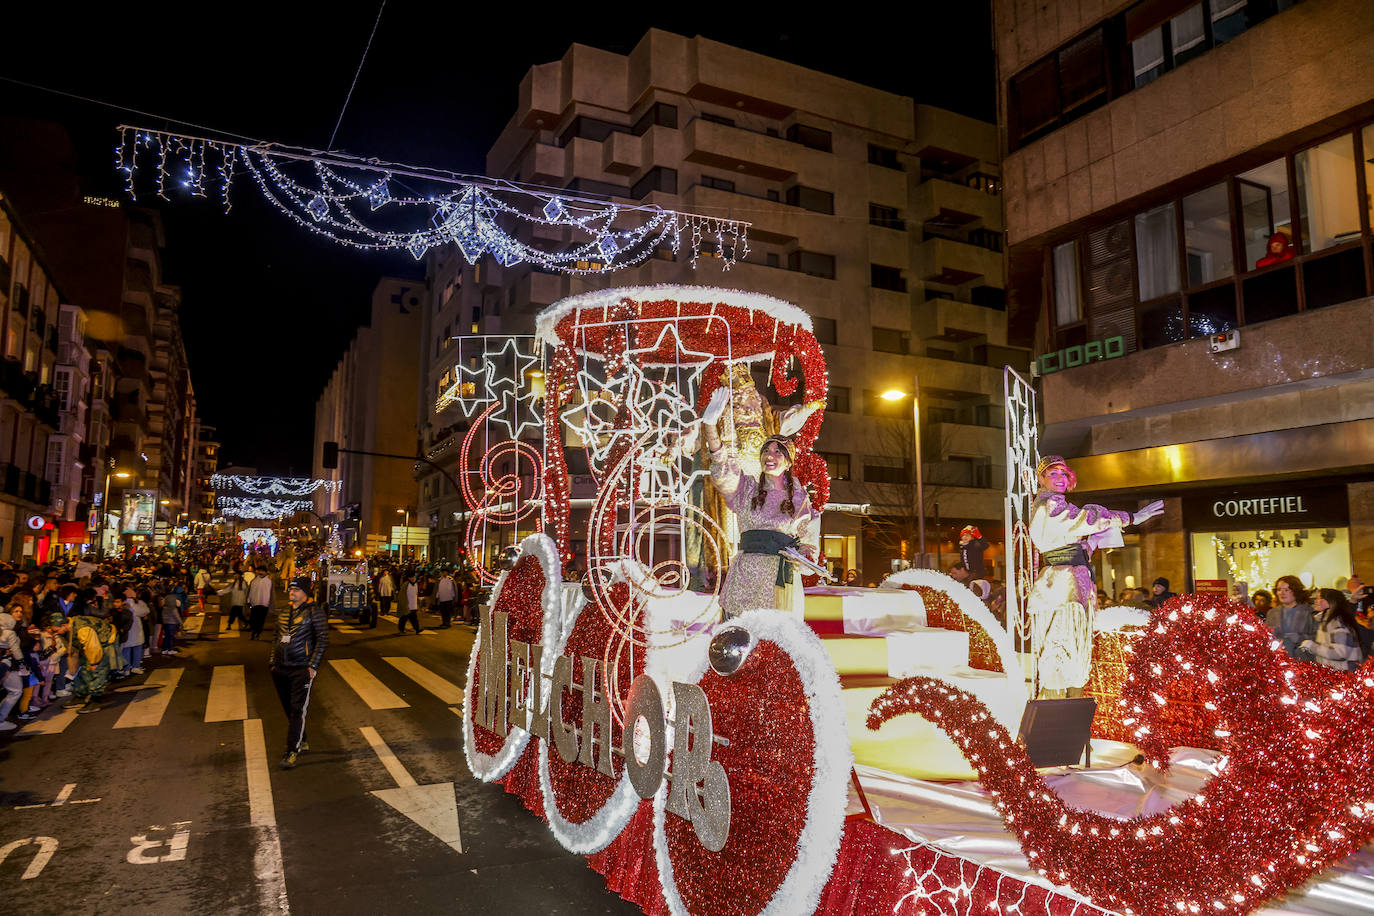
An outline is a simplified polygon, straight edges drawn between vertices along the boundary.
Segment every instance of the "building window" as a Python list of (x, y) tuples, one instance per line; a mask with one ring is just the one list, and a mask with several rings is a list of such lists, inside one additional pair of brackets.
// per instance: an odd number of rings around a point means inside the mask
[[(1241, 212), (1241, 227), (1247, 267), (1260, 267), (1291, 259), (1292, 226), (1287, 172), (1284, 159), (1279, 159), (1239, 175), (1237, 179)], [(1272, 238), (1277, 234), (1283, 235), (1288, 247), (1278, 253), (1270, 251), (1270, 243), (1281, 244)]]
[(1056, 246), (1053, 250), (1053, 266), (1055, 298), (1055, 323), (1057, 327), (1064, 327), (1082, 321), (1082, 308), (1080, 294), (1080, 277), (1076, 241), (1071, 241)]
[(877, 204), (869, 203), (869, 221), (871, 225), (905, 231), (905, 226), (904, 222), (900, 217), (898, 209)]
[(798, 185), (794, 185), (786, 189), (785, 201), (788, 205), (795, 206), (815, 212), (830, 214), (834, 214), (834, 197), (833, 193)]
[(875, 264), (871, 264), (871, 287), (899, 292), (906, 292), (906, 282), (899, 268)]
[(1185, 239), (1185, 254), (1187, 261), (1186, 281), (1189, 288), (1200, 286), (1231, 276), (1235, 273), (1229, 199), (1226, 184), (1217, 184), (1182, 199)]
[(868, 163), (882, 167), (897, 170), (903, 170), (896, 150), (869, 143), (868, 148)]
[(846, 414), (851, 412), (850, 401), (850, 387), (832, 386), (828, 389), (826, 410), (829, 412)]
[(1295, 161), (1296, 186), (1301, 232), (1301, 253), (1306, 254), (1360, 239), (1360, 220), (1357, 193), (1353, 134), (1346, 134), (1296, 154)]
[(826, 461), (830, 481), (847, 481), (851, 479), (851, 457), (848, 453), (815, 452)]
[(1178, 251), (1175, 206), (1171, 203), (1135, 215), (1136, 252), (1139, 298), (1146, 301), (1177, 293), (1179, 288)]
[(632, 131), (635, 136), (639, 136), (645, 133), (653, 126), (662, 126), (675, 129), (677, 125), (677, 107), (660, 102), (652, 105), (635, 124)]
[(709, 112), (702, 112), (699, 116), (702, 120), (709, 122), (734, 127), (736, 122), (732, 118)]
[(864, 480), (869, 483), (888, 484), (905, 484), (911, 480), (910, 464), (901, 458), (882, 456), (864, 455)]
[(630, 196), (635, 199), (642, 199), (650, 193), (656, 191), (660, 191), (671, 194), (677, 194), (677, 170), (657, 165), (648, 171), (640, 180), (633, 185), (630, 191)]
[(837, 344), (837, 324), (835, 319), (819, 317), (812, 318), (813, 326), (813, 333), (818, 343), (825, 344)]
[(886, 328), (874, 326), (872, 330), (872, 349), (876, 351), (901, 354), (909, 354), (909, 334), (898, 329)]
[(800, 144), (809, 148), (819, 150), (827, 153), (832, 151), (832, 137), (831, 132), (801, 124), (793, 124), (787, 129), (786, 138), (790, 141)]
[(557, 146), (564, 147), (573, 140), (578, 138), (598, 142), (603, 141), (614, 132), (626, 132), (627, 127), (580, 115), (575, 117), (559, 136)]
[(834, 255), (824, 254), (800, 250), (794, 250), (788, 254), (788, 269), (812, 276), (828, 279), (834, 279), (836, 275)]
[(731, 180), (720, 178), (706, 174), (702, 174), (700, 184), (705, 187), (730, 192), (735, 192), (735, 183)]
[(55, 370), (53, 386), (59, 409), (65, 411), (71, 409), (71, 388), (72, 372), (70, 368), (59, 368)]

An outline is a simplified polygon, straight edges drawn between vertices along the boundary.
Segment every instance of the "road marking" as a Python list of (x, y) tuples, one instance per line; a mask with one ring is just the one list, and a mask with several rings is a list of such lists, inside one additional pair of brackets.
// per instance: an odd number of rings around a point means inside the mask
[(245, 680), (245, 670), (243, 665), (214, 666), (206, 707), (204, 722), (239, 721), (247, 718)]
[(203, 612), (186, 618), (183, 622), (180, 632), (198, 639), (202, 629), (206, 620), (206, 616)]
[[(168, 839), (149, 839), (146, 833), (132, 836), (130, 840), (132, 847), (126, 855), (126, 861), (130, 864), (138, 865), (157, 864), (167, 862), (183, 861), (186, 857), (190, 834), (190, 821), (174, 822), (170, 828), (157, 825), (147, 828), (148, 832), (175, 829), (173, 836)], [(167, 852), (159, 855), (154, 852), (165, 845)]]
[(367, 670), (355, 659), (330, 660), (329, 664), (372, 710), (399, 708), (405, 708), (410, 705), (398, 696)]
[(372, 794), (458, 852), (463, 853), (454, 787), (451, 781), (419, 786), (372, 726), (359, 729), (397, 785), (394, 789), (371, 790)]
[(173, 669), (168, 668), (155, 670), (139, 688), (113, 727), (117, 729), (155, 726), (160, 724), (184, 670), (179, 668)]
[(64, 731), (77, 717), (77, 709), (63, 709), (59, 707), (56, 714), (45, 717), (27, 725), (23, 729), (21, 734), (25, 736), (58, 734)]
[(217, 639), (227, 639), (240, 638), (242, 631), (226, 624), (222, 624), (217, 635)]
[(427, 690), (446, 704), (462, 704), (464, 696), (463, 689), (407, 657), (384, 657), (385, 661)]
[(265, 913), (288, 914), (289, 907), (280, 842), (272, 796), (262, 721), (258, 719), (244, 719), (245, 758), (250, 814), (250, 825), (255, 833), (254, 869), (259, 899), (259, 909)]
[(344, 633), (359, 633), (363, 631), (356, 626), (340, 624), (335, 624), (334, 628), (337, 632)]
[(38, 851), (28, 866), (22, 874), (20, 880), (34, 879), (39, 875), (58, 847), (58, 842), (55, 838), (43, 836), (36, 836), (13, 841), (0, 848), (0, 863), (4, 862), (11, 853), (25, 845), (34, 844), (38, 846)]

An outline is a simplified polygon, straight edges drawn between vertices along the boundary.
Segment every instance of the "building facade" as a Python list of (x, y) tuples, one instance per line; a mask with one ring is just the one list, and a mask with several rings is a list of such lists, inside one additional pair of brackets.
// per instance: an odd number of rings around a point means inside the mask
[[(712, 41), (650, 30), (628, 56), (575, 44), (561, 60), (533, 67), (520, 83), (518, 107), (488, 155), (488, 175), (637, 203), (750, 221), (748, 256), (723, 274), (709, 249), (699, 267), (665, 250), (636, 268), (573, 277), (482, 261), (474, 268), (449, 248), (431, 253), (428, 263), (432, 313), (426, 315), (421, 430), (427, 455), (454, 457), (465, 426), (456, 410), (435, 413), (435, 395), (453, 370), (448, 341), (454, 335), (532, 333), (535, 313), (564, 297), (592, 289), (665, 283), (725, 286), (764, 293), (795, 303), (811, 314), (828, 362), (831, 386), (827, 416), (816, 448), (830, 464), (834, 504), (869, 507), (870, 515), (832, 510), (824, 516), (824, 546), (832, 564), (878, 578), (902, 555), (914, 560), (917, 539), (912, 396), (919, 387), (929, 555), (965, 521), (1000, 532), (1002, 460), (1001, 366), (1026, 363), (1026, 350), (1007, 347), (998, 148), (996, 127), (885, 92)], [(457, 545), (463, 507), (445, 474), (422, 476), (422, 505), (440, 543)], [(556, 242), (563, 230), (536, 228)]]
[(420, 349), (420, 325), (427, 294), (422, 282), (383, 277), (374, 291), (369, 325), (360, 329), (316, 402), (313, 477), (342, 481), (341, 489), (315, 492), (315, 510), (327, 523), (338, 524), (346, 547), (372, 551), (389, 542), (393, 527), (416, 522), (418, 505), (414, 461), (341, 453), (337, 468), (327, 469), (322, 464), (323, 443), (332, 442), (343, 448), (408, 456), (416, 455), (415, 398), (420, 376), (416, 355)]
[(189, 521), (209, 523), (216, 517), (216, 489), (212, 479), (218, 469), (218, 453), (220, 444), (217, 440), (216, 428), (197, 421), (193, 431), (194, 453), (191, 492), (185, 512)]
[(1290, 572), (1317, 586), (1331, 586), (1374, 559), (1374, 257), (1369, 193), (1374, 170), (1374, 6), (1360, 0), (1267, 0), (1240, 4), (1218, 0), (1022, 4), (999, 0), (994, 5), (1006, 145), (1005, 181), (1012, 329), (1036, 349), (1044, 417), (1042, 450), (1072, 457), (1084, 497), (1132, 507), (1142, 500), (1165, 498), (1167, 513), (1103, 558), (1100, 582), (1112, 589), (1168, 577), (1176, 590), (1212, 587), (1251, 592)]

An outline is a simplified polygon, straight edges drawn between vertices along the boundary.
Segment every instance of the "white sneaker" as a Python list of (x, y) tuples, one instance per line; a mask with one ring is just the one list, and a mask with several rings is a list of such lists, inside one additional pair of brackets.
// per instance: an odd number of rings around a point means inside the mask
[(140, 675), (145, 673), (145, 668), (141, 667), (132, 668), (131, 673), (135, 675)]
[(69, 688), (63, 688), (63, 689), (55, 691), (54, 696), (61, 698), (70, 696), (72, 694), (72, 690)]
[(19, 727), (16, 723), (9, 721), (0, 722), (0, 731), (8, 731), (17, 729)]

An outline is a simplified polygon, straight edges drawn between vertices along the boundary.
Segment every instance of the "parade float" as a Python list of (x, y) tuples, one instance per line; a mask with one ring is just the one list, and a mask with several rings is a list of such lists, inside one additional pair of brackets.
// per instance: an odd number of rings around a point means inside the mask
[[(795, 472), (817, 510), (829, 499), (824, 462), (810, 450), (824, 421), (826, 363), (803, 310), (763, 295), (697, 287), (596, 291), (559, 302), (540, 315), (534, 338), (466, 340), (454, 388), (442, 397), (473, 420), (464, 443), (471, 548), (502, 560), (468, 670), (463, 744), (473, 774), (518, 796), (567, 849), (585, 855), (613, 890), (652, 913), (1246, 913), (1269, 905), (1296, 912), (1353, 912), (1374, 906), (1360, 848), (1374, 836), (1374, 795), (1359, 786), (1371, 755), (1374, 679), (1288, 660), (1249, 610), (1216, 597), (1180, 596), (1149, 617), (1121, 618), (1091, 633), (1093, 665), (1086, 692), (1100, 701), (1094, 729), (1106, 759), (1090, 770), (1036, 770), (1015, 734), (1028, 698), (1041, 687), (1035, 666), (1035, 583), (1046, 567), (1032, 541), (1037, 461), (1032, 390), (1009, 373), (1007, 530), (1013, 543), (1007, 628), (967, 589), (935, 571), (907, 570), (875, 589), (807, 588), (802, 615), (764, 607), (721, 621), (722, 583), (741, 532), (711, 489), (710, 458), (697, 432), (718, 388), (728, 406), (710, 419), (739, 454), (791, 424)], [(582, 451), (596, 494), (574, 500), (567, 454)], [(585, 556), (573, 552), (573, 525), (585, 540)]]

